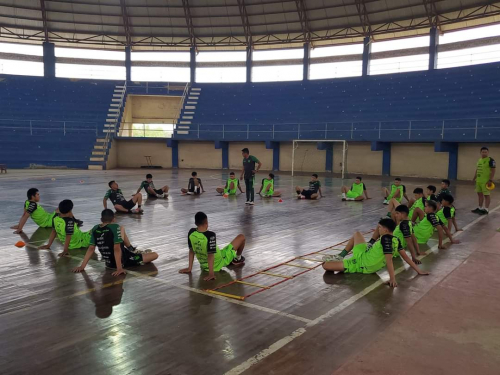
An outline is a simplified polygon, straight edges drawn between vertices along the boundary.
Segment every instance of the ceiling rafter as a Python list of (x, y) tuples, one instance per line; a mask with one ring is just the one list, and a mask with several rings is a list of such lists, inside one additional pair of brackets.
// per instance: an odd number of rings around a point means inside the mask
[(306, 43), (311, 43), (311, 31), (307, 14), (307, 10), (306, 5), (304, 0), (295, 0), (297, 11), (299, 18)]
[(252, 35), (246, 7), (245, 2), (244, 0), (237, 0), (240, 14), (242, 20), (243, 30), (244, 28), (245, 39), (247, 47), (251, 47), (252, 45)]
[(188, 30), (192, 48), (193, 46), (196, 50), (196, 39), (194, 31), (193, 23), (190, 9), (189, 0), (182, 0), (186, 22), (188, 29)]
[(48, 28), (47, 19), (47, 14), (45, 4), (45, 0), (40, 0), (40, 8), (42, 17), (43, 29), (44, 36), (45, 40), (45, 42), (49, 42)]
[(433, 26), (433, 27), (437, 27), (441, 32), (439, 17), (435, 2), (432, 0), (423, 0), (423, 4), (429, 21), (429, 24)]
[(366, 7), (365, 1), (363, 0), (356, 0), (355, 3), (362, 26), (363, 30), (364, 36), (368, 36), (371, 37), (372, 35), (372, 30), (371, 25)]
[(126, 40), (126, 44), (127, 46), (131, 46), (131, 33), (129, 19), (127, 9), (126, 0), (120, 0), (121, 12), (122, 17), (123, 21), (123, 25), (125, 33)]

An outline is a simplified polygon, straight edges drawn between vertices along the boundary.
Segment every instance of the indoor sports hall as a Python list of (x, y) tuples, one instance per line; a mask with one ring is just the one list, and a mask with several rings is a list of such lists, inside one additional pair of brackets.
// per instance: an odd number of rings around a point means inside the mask
[(500, 2), (467, 0), (0, 0), (0, 255), (0, 374), (153, 374), (186, 375), (212, 374), (335, 375), (384, 374), (497, 375), (500, 364), (499, 284), (500, 280), (500, 205), (496, 161), (500, 155)]

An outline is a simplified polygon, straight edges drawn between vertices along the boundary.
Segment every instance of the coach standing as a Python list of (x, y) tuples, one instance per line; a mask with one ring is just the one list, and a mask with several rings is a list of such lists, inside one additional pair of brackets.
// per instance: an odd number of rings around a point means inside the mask
[(490, 191), (487, 186), (491, 184), (495, 174), (496, 167), (496, 163), (493, 158), (489, 157), (489, 149), (486, 147), (482, 147), (480, 151), (481, 157), (478, 161), (475, 174), (473, 179), (476, 183), (476, 191), (478, 195), (479, 207), (471, 211), (477, 214), (484, 215), (489, 213), (490, 197)]
[[(241, 173), (240, 180), (245, 179), (246, 191), (247, 205), (254, 205), (254, 189), (255, 175), (259, 170), (261, 168), (262, 164), (256, 157), (249, 154), (249, 149), (247, 148), (242, 149), (243, 163), (243, 168)], [(257, 163), (257, 168), (255, 167)]]

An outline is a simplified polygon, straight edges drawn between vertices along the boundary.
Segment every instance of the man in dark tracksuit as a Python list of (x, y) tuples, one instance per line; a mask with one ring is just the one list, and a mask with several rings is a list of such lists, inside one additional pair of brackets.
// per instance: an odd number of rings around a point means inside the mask
[[(257, 158), (249, 154), (249, 149), (245, 147), (242, 151), (243, 161), (243, 168), (241, 173), (240, 180), (245, 180), (246, 190), (246, 199), (247, 197), (246, 205), (254, 205), (254, 191), (255, 173), (261, 168), (262, 164)], [(257, 168), (255, 167), (257, 163)]]

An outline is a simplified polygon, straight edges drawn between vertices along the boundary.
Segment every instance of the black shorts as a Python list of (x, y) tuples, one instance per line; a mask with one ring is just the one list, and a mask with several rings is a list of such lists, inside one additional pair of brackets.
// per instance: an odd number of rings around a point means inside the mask
[(201, 192), (201, 187), (199, 186), (197, 187), (195, 186), (187, 191), (190, 193), (196, 194), (200, 194)]
[[(153, 189), (156, 194), (160, 195), (164, 194), (163, 190), (159, 189)], [(152, 197), (156, 197), (157, 196), (150, 194), (148, 191), (148, 196)]]
[(133, 253), (126, 249), (122, 247), (122, 263), (124, 268), (127, 268), (141, 265), (142, 260), (143, 262), (143, 258), (142, 254), (137, 254)]
[(311, 199), (311, 196), (316, 193), (315, 192), (311, 190), (302, 190), (301, 195), (302, 195), (307, 199)]
[(134, 203), (132, 199), (124, 202), (116, 203), (116, 205), (120, 205), (126, 209), (129, 210), (133, 209), (135, 207), (136, 203)]

